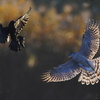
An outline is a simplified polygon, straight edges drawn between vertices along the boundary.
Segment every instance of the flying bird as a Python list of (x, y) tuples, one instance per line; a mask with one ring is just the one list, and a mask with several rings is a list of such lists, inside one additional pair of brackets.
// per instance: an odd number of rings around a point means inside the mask
[(9, 25), (7, 27), (3, 27), (2, 23), (1, 25), (0, 23), (0, 43), (6, 43), (8, 38), (9, 38), (9, 36), (11, 41), (9, 46), (10, 50), (15, 51), (16, 52), (21, 50), (21, 46), (24, 47), (25, 47), (25, 38), (19, 35), (21, 32), (23, 28), (26, 24), (28, 21), (30, 16), (29, 13), (31, 9), (31, 7), (30, 7), (27, 13), (22, 16), (20, 16), (17, 20), (13, 21), (15, 20), (10, 21)]
[(89, 20), (89, 24), (88, 22), (86, 25), (85, 31), (82, 37), (82, 44), (79, 51), (75, 53), (73, 52), (72, 51), (69, 55), (69, 57), (73, 58), (71, 60), (65, 63), (60, 65), (52, 70), (51, 70), (47, 72), (42, 75), (42, 79), (47, 82), (58, 82), (65, 81), (69, 80), (73, 78), (77, 75), (80, 74), (78, 81), (78, 82), (82, 82), (80, 83), (88, 85), (90, 84), (94, 85), (94, 84), (99, 82), (100, 78), (100, 57), (96, 58), (93, 58), (97, 52), (99, 48), (99, 44), (100, 40), (99, 42), (100, 35), (99, 30), (99, 26), (96, 21), (95, 23), (94, 20)]

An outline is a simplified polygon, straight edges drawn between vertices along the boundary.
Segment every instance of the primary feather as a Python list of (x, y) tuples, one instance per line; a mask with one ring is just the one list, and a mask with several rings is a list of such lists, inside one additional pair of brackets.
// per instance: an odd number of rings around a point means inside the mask
[(16, 35), (20, 33), (25, 25), (26, 25), (29, 19), (30, 15), (31, 14), (29, 14), (31, 10), (31, 6), (28, 11), (25, 15), (21, 16), (16, 20), (14, 24), (16, 31), (15, 30)]

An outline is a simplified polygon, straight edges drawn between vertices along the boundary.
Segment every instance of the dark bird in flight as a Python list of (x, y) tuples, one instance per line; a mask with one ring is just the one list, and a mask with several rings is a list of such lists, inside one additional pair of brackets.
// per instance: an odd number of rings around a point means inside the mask
[(30, 7), (27, 13), (22, 16), (21, 16), (15, 21), (11, 20), (13, 21), (10, 21), (9, 25), (7, 27), (3, 27), (2, 23), (1, 25), (0, 23), (0, 43), (6, 43), (9, 36), (10, 38), (11, 41), (9, 46), (10, 50), (15, 51), (16, 52), (21, 50), (21, 46), (24, 47), (25, 47), (25, 38), (19, 35), (21, 32), (21, 31), (28, 21), (30, 16), (29, 17), (29, 13), (31, 9), (31, 7)]
[(90, 20), (86, 27), (85, 32), (83, 35), (82, 39), (82, 43), (81, 47), (79, 51), (75, 53), (71, 53), (70, 52), (69, 57), (73, 58), (71, 60), (61, 65), (60, 65), (52, 70), (45, 73), (44, 74), (42, 77), (44, 80), (44, 81), (51, 82), (59, 82), (69, 80), (73, 78), (80, 73), (79, 79), (78, 82), (82, 82), (80, 83), (88, 85), (90, 84), (94, 85), (94, 84), (99, 82), (100, 78), (100, 57), (96, 58), (94, 58), (94, 57), (97, 52), (99, 48), (100, 36), (99, 29), (99, 25), (95, 22), (93, 21), (95, 20)]

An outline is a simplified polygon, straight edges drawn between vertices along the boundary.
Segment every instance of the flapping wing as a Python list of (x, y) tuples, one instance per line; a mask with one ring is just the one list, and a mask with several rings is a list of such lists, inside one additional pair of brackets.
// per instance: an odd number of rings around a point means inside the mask
[(14, 25), (16, 30), (16, 34), (20, 33), (24, 26), (25, 26), (29, 19), (29, 13), (31, 9), (31, 6), (30, 8), (26, 14), (20, 17), (16, 20)]
[(45, 73), (44, 74), (42, 77), (43, 80), (49, 82), (57, 82), (69, 80), (73, 78), (81, 72), (81, 70), (77, 63), (73, 60), (70, 60), (70, 61), (64, 64), (60, 65), (54, 69)]
[(99, 48), (99, 37), (100, 39), (99, 27), (98, 29), (99, 25), (95, 22), (93, 21), (95, 20), (91, 20), (90, 19), (89, 24), (87, 24), (85, 31), (84, 35), (83, 33), (82, 41), (82, 45), (79, 52), (86, 57), (86, 58), (91, 59), (94, 57), (97, 52)]
[(82, 71), (79, 78), (78, 82), (82, 82), (80, 83), (88, 85), (90, 84), (94, 85), (94, 84), (99, 82), (100, 78), (100, 57), (96, 58), (92, 60), (91, 60), (95, 67), (95, 71), (93, 72), (88, 72), (84, 70), (82, 70)]

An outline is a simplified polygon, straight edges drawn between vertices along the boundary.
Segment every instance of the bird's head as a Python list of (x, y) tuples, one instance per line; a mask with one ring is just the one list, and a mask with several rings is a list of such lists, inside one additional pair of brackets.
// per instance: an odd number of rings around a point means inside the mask
[(73, 58), (74, 57), (76, 53), (72, 52), (68, 55), (69, 59), (71, 56)]
[(10, 27), (14, 26), (15, 21), (11, 20), (13, 21), (10, 21), (9, 25)]

